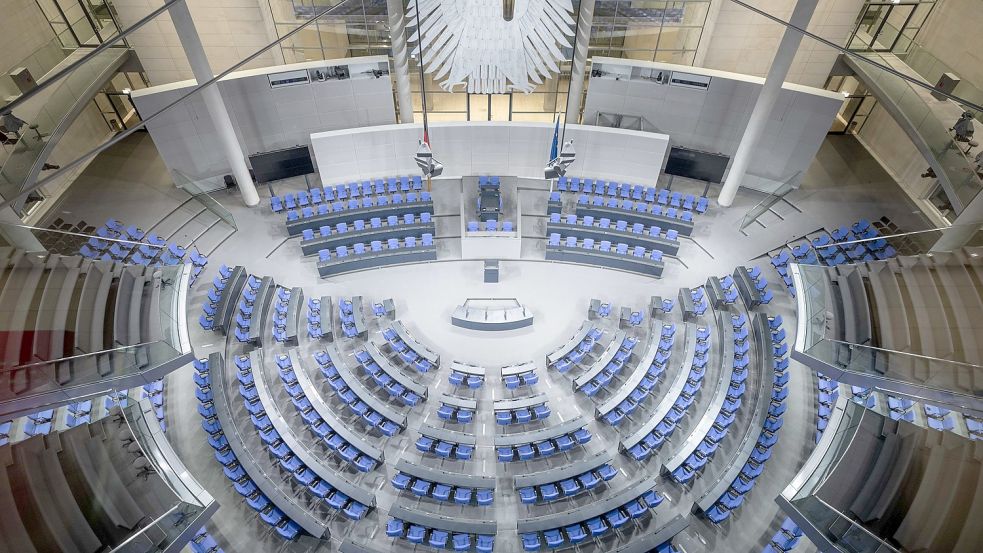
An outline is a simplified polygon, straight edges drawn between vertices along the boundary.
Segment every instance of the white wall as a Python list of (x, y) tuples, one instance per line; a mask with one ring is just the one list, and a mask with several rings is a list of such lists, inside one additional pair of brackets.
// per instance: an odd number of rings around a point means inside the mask
[[(621, 76), (617, 81), (611, 74), (590, 78), (583, 121), (595, 122), (597, 112), (642, 115), (660, 132), (669, 135), (673, 145), (732, 156), (736, 151), (763, 82), (761, 78), (698, 68), (649, 62), (629, 62), (608, 58), (595, 58), (592, 69)], [(843, 101), (843, 97), (837, 93), (786, 83), (750, 166), (750, 174), (772, 180), (785, 180), (801, 170), (802, 176), (811, 163)], [(677, 71), (711, 77), (709, 89), (701, 90), (657, 83), (642, 76), (657, 74), (661, 71)]]
[[(502, 122), (448, 122), (430, 124), (430, 141), (436, 158), (445, 165), (444, 176), (503, 175), (541, 179), (549, 156), (554, 126), (548, 123)], [(313, 134), (311, 141), (317, 165), (326, 183), (405, 174), (416, 174), (420, 171), (413, 159), (422, 135), (422, 125), (407, 124)], [(607, 179), (634, 183), (653, 184), (664, 165), (670, 137), (661, 134), (577, 125), (568, 125), (565, 138), (574, 140), (577, 158), (569, 170), (570, 175), (602, 175)]]
[(35, 79), (40, 78), (65, 57), (61, 52), (60, 45), (40, 9), (34, 0), (2, 0), (0, 14), (0, 70), (3, 74), (0, 78), (0, 104), (6, 103), (3, 99), (9, 96), (19, 94), (19, 90), (9, 78), (7, 72), (16, 66), (23, 66), (28, 68)]
[[(312, 132), (395, 123), (395, 110), (389, 75), (376, 78), (359, 74), (368, 69), (380, 67), (388, 71), (388, 60), (384, 55), (322, 62), (309, 62), (233, 73), (218, 82), (245, 155), (308, 143)], [(218, 140), (200, 95), (196, 94), (149, 123), (147, 127), (166, 165), (196, 179), (228, 173), (230, 169), (220, 149), (215, 146)], [(133, 91), (132, 99), (142, 117), (147, 118), (183, 95), (196, 85), (196, 80)], [(353, 78), (310, 83), (274, 89), (270, 86), (269, 75), (287, 71), (316, 69), (335, 65), (347, 65)]]
[[(277, 38), (269, 18), (269, 8), (264, 0), (186, 0), (213, 71), (218, 74)], [(165, 12), (131, 35), (128, 40), (136, 52), (152, 84), (159, 85), (194, 78), (169, 14)], [(128, 27), (163, 5), (163, 0), (113, 0), (121, 26)], [(271, 49), (246, 65), (246, 69), (272, 66), (282, 62)]]
[[(703, 35), (705, 44), (701, 44), (700, 53), (703, 67), (763, 77), (768, 71), (785, 27), (728, 0), (716, 0), (712, 11), (719, 9), (715, 17), (709, 19)], [(864, 0), (821, 0), (808, 27), (808, 31), (844, 47), (852, 31)], [(838, 53), (808, 37), (803, 40), (786, 81), (811, 86), (823, 86)], [(787, 22), (796, 0), (757, 0), (749, 3)], [(979, 0), (964, 0), (971, 3)]]
[[(916, 38), (917, 42), (933, 55), (954, 70), (963, 79), (974, 84), (978, 89), (983, 89), (983, 15), (983, 4), (978, 0), (946, 0), (937, 4)], [(979, 101), (983, 98), (966, 98)]]

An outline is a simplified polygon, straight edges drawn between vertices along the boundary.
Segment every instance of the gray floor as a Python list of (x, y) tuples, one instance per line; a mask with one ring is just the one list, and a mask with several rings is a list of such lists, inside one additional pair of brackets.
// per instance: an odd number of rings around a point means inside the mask
[[(219, 192), (214, 195), (235, 217), (238, 231), (225, 238), (225, 231), (210, 231), (197, 241), (213, 262), (189, 297), (189, 320), (196, 321), (200, 304), (218, 263), (243, 264), (252, 274), (269, 275), (284, 286), (302, 286), (308, 296), (366, 296), (369, 301), (394, 298), (398, 316), (418, 339), (440, 353), (444, 361), (436, 376), (425, 375), (433, 396), (448, 389), (446, 363), (452, 359), (495, 367), (530, 360), (536, 361), (554, 413), (550, 425), (584, 412), (589, 419), (593, 403), (570, 389), (569, 376), (546, 373), (543, 355), (565, 341), (585, 319), (589, 300), (595, 297), (636, 310), (645, 308), (651, 295), (675, 296), (679, 286), (699, 286), (708, 276), (727, 274), (735, 266), (757, 260), (771, 282), (779, 281), (761, 255), (815, 229), (888, 216), (907, 231), (926, 226), (889, 177), (851, 137), (830, 137), (823, 145), (801, 188), (742, 232), (738, 229), (745, 214), (764, 196), (743, 190), (730, 210), (714, 206), (698, 219), (692, 240), (684, 240), (677, 259), (668, 259), (663, 279), (655, 280), (629, 273), (542, 261), (545, 216), (523, 216), (523, 260), (503, 262), (501, 283), (483, 284), (480, 261), (460, 261), (459, 179), (434, 182), (439, 262), (349, 274), (326, 281), (318, 278), (312, 259), (302, 257), (297, 239), (287, 240), (282, 217), (267, 210), (267, 191), (261, 188), (262, 208), (245, 209), (234, 194)], [(376, 489), (380, 508), (358, 525), (339, 519), (331, 524), (333, 538), (329, 543), (308, 539), (285, 545), (239, 499), (222, 474), (200, 429), (189, 366), (172, 374), (167, 381), (168, 436), (194, 475), (223, 505), (208, 527), (228, 551), (331, 550), (348, 534), (400, 552), (414, 549), (405, 541), (384, 538), (385, 510), (393, 501), (413, 505), (418, 499), (396, 496), (388, 483), (391, 467), (354, 481)], [(138, 134), (96, 160), (50, 216), (99, 224), (109, 216), (146, 228), (167, 228), (177, 241), (194, 239), (209, 223), (182, 191), (174, 190), (148, 136)], [(812, 449), (815, 418), (813, 375), (793, 362), (788, 410), (775, 452), (744, 506), (720, 527), (696, 520), (677, 541), (688, 552), (760, 551), (783, 518), (773, 500), (800, 467)], [(535, 512), (518, 503), (508, 482), (510, 475), (564, 463), (559, 456), (535, 466), (521, 463), (506, 467), (493, 461), (491, 448), (481, 448), (480, 461), (456, 466), (457, 471), (477, 467), (500, 478), (493, 511), (467, 507), (460, 515), (493, 517), (500, 520), (496, 551), (520, 551), (511, 520), (544, 512), (540, 505)], [(450, 312), (468, 297), (515, 297), (535, 313), (533, 327), (492, 335), (450, 326)], [(663, 481), (659, 487), (670, 499), (655, 510), (655, 526), (688, 509), (706, 485), (728, 465), (737, 443), (726, 443), (691, 489)], [(703, 393), (669, 446), (642, 465), (617, 455), (618, 480), (657, 470), (705, 410), (710, 395)], [(410, 429), (386, 443), (387, 458), (393, 462), (403, 454), (425, 463), (413, 447), (420, 421), (434, 422), (437, 401), (430, 401), (410, 411)], [(504, 394), (502, 385), (491, 381), (480, 391), (478, 420), (469, 428), (487, 440), (495, 432), (489, 401)], [(619, 433), (596, 421), (589, 426), (595, 438), (578, 455), (615, 449)], [(197, 357), (225, 349), (225, 340), (194, 325), (191, 331)], [(794, 301), (778, 287), (767, 313), (784, 315), (793, 341)], [(521, 190), (523, 213), (545, 213), (545, 194), (533, 189)], [(673, 181), (674, 189), (702, 194), (703, 184)], [(580, 552), (609, 550), (611, 540), (579, 545)], [(562, 509), (592, 501), (586, 495), (553, 505), (552, 509)], [(428, 501), (421, 509), (449, 512), (457, 510)], [(305, 186), (301, 180), (278, 184), (278, 192)], [(381, 343), (380, 323), (373, 322), (371, 339)], [(340, 339), (340, 348), (349, 355), (357, 345)], [(736, 424), (746, 428), (751, 414), (745, 411)], [(316, 346), (302, 341), (305, 354)], [(670, 371), (681, 370), (678, 356)]]

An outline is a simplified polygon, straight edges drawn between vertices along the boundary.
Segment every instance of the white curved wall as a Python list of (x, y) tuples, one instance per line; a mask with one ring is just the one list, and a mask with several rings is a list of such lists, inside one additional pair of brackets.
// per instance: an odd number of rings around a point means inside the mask
[[(516, 122), (448, 122), (430, 124), (430, 140), (435, 158), (445, 165), (444, 176), (478, 175), (483, 174), (541, 178), (549, 157), (554, 127), (548, 123)], [(413, 159), (422, 135), (422, 124), (404, 124), (316, 133), (311, 136), (312, 150), (323, 182), (330, 183), (377, 177), (420, 173)], [(570, 175), (598, 176), (610, 180), (649, 184), (654, 184), (664, 165), (669, 143), (669, 135), (581, 125), (568, 125), (565, 139), (573, 139), (577, 157), (569, 171)]]

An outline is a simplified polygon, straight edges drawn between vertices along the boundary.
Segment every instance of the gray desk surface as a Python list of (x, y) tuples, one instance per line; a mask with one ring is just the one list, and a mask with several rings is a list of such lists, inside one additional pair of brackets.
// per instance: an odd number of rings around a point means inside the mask
[(575, 333), (563, 344), (547, 355), (547, 364), (553, 364), (562, 358), (579, 345), (582, 340), (586, 337), (592, 328), (590, 321), (584, 321)]
[(508, 376), (517, 376), (535, 371), (536, 367), (534, 360), (507, 366), (501, 368), (501, 373), (503, 377)]
[(432, 438), (452, 443), (475, 446), (477, 441), (475, 434), (466, 433), (432, 426), (423, 422), (418, 431), (422, 435)]
[(428, 394), (426, 385), (417, 382), (404, 373), (390, 362), (388, 358), (384, 355), (375, 343), (368, 341), (365, 345), (365, 350), (369, 355), (380, 367), (383, 371), (399, 383), (425, 400)]
[(723, 308), (726, 303), (722, 284), (717, 276), (709, 276), (705, 284), (705, 292), (708, 296), (708, 300), (711, 306), (717, 309)]
[[(716, 330), (720, 337), (721, 354), (718, 359), (720, 367), (720, 375), (716, 381), (716, 387), (709, 405), (702, 415), (699, 421), (673, 455), (666, 460), (663, 465), (663, 470), (671, 472), (677, 469), (696, 449), (709, 431), (721, 409), (726, 397), (734, 369), (733, 364), (735, 346), (733, 325), (730, 319), (731, 310), (715, 310)], [(710, 382), (704, 382), (705, 387)]]
[(694, 314), (695, 310), (695, 306), (692, 297), (692, 289), (688, 288), (680, 288), (678, 296), (681, 311), (684, 316), (689, 316)]
[(555, 246), (547, 245), (545, 259), (549, 261), (558, 261), (585, 264), (636, 273), (657, 278), (661, 276), (664, 266), (664, 262), (652, 260), (648, 257), (636, 257), (630, 254), (625, 255), (619, 254), (613, 251), (605, 252), (598, 249), (587, 249), (579, 247)]
[(341, 222), (345, 222), (351, 225), (355, 220), (360, 219), (367, 221), (374, 217), (386, 218), (390, 215), (396, 215), (400, 217), (408, 213), (418, 214), (426, 211), (433, 212), (433, 202), (420, 200), (415, 202), (408, 202), (363, 208), (334, 211), (321, 215), (316, 215), (316, 207), (314, 216), (285, 222), (289, 236), (301, 235), (304, 229), (318, 230), (322, 226), (328, 225), (333, 226)]
[[(694, 509), (706, 512), (727, 490), (738, 475), (755, 447), (765, 420), (768, 415), (768, 408), (773, 379), (769, 376), (774, 373), (771, 351), (771, 333), (766, 314), (758, 312), (754, 314), (751, 328), (757, 353), (752, 359), (757, 359), (759, 380), (753, 405), (755, 409), (754, 417), (743, 438), (736, 453), (731, 456), (731, 464), (694, 503)], [(750, 404), (745, 396), (745, 405)], [(747, 370), (753, 370), (751, 365)]]
[(534, 518), (520, 518), (517, 522), (517, 530), (520, 534), (530, 532), (540, 532), (551, 529), (558, 528), (578, 523), (600, 516), (625, 504), (637, 498), (655, 487), (662, 476), (655, 474), (651, 474), (644, 478), (633, 481), (621, 490), (598, 500), (573, 509)]
[(242, 290), (245, 285), (247, 278), (247, 274), (243, 266), (237, 266), (232, 269), (231, 276), (227, 279), (225, 287), (221, 293), (219, 303), (216, 310), (216, 316), (212, 324), (226, 335), (231, 326)]
[(761, 295), (750, 276), (746, 267), (744, 265), (736, 267), (732, 275), (735, 281), (735, 285), (740, 293), (743, 297), (746, 305), (752, 308), (761, 304)]
[(335, 313), (331, 296), (320, 296), (320, 305), (321, 327), (325, 335), (329, 338), (333, 336), (333, 322)]
[(579, 415), (574, 418), (553, 426), (526, 432), (516, 433), (505, 435), (496, 435), (494, 439), (494, 444), (496, 447), (503, 446), (515, 446), (533, 443), (555, 438), (561, 435), (569, 434), (581, 428), (586, 427), (588, 423), (582, 415)]
[(634, 372), (629, 376), (621, 387), (604, 401), (596, 406), (595, 413), (595, 417), (599, 419), (606, 415), (613, 410), (623, 401), (636, 389), (641, 381), (647, 374), (649, 369), (655, 358), (661, 337), (661, 327), (658, 327), (659, 334), (653, 331), (645, 354), (636, 366)]
[(561, 467), (548, 469), (538, 472), (516, 475), (514, 481), (515, 488), (532, 487), (556, 482), (577, 476), (605, 464), (610, 464), (613, 460), (613, 454), (608, 451), (601, 451), (589, 457), (577, 460)]
[(303, 289), (297, 287), (291, 289), (286, 316), (286, 335), (287, 339), (296, 345), (299, 323), (305, 303)]
[(376, 397), (351, 370), (338, 351), (334, 344), (329, 344), (326, 349), (333, 364), (341, 377), (349, 388), (354, 392), (356, 396), (373, 410), (405, 429), (407, 422), (407, 417), (385, 402)]
[(495, 536), (497, 532), (497, 523), (492, 520), (472, 520), (421, 511), (417, 506), (409, 508), (399, 504), (394, 504), (389, 511), (390, 516), (403, 520), (409, 523), (451, 532)]
[(613, 244), (624, 243), (630, 247), (641, 246), (648, 250), (657, 249), (668, 255), (677, 255), (679, 248), (679, 242), (653, 236), (646, 233), (636, 233), (629, 231), (619, 231), (613, 227), (607, 229), (597, 226), (589, 226), (578, 224), (556, 223), (548, 222), (546, 232), (547, 236), (552, 233), (558, 233), (562, 236), (573, 235), (583, 238), (592, 238), (597, 241), (606, 240)]
[(405, 224), (401, 223), (394, 226), (384, 225), (378, 228), (366, 227), (363, 231), (351, 230), (341, 233), (335, 232), (333, 226), (331, 235), (325, 237), (319, 235), (310, 240), (301, 240), (301, 247), (303, 255), (317, 255), (321, 249), (329, 249), (334, 253), (336, 247), (343, 245), (350, 246), (356, 243), (362, 243), (369, 247), (370, 243), (377, 240), (385, 243), (390, 238), (403, 239), (408, 236), (420, 236), (425, 233), (435, 234), (435, 225), (431, 223), (421, 223)]
[(356, 329), (357, 334), (360, 335), (366, 332), (367, 330), (364, 317), (364, 303), (361, 295), (351, 297), (351, 301), (353, 308), (353, 317), (354, 321), (353, 323)]
[(392, 323), (391, 327), (403, 341), (419, 355), (432, 363), (436, 366), (439, 366), (439, 355), (435, 353), (414, 337), (406, 328), (402, 321), (397, 320)]
[(452, 486), (480, 489), (494, 489), (496, 484), (496, 478), (492, 476), (486, 476), (447, 471), (441, 468), (415, 464), (403, 457), (395, 465), (396, 470), (408, 475), (433, 482), (446, 484)]
[(385, 458), (383, 450), (375, 446), (365, 437), (351, 430), (345, 422), (341, 420), (325, 402), (315, 386), (305, 368), (305, 364), (295, 350), (291, 350), (289, 354), (297, 377), (298, 383), (315, 410), (322, 419), (330, 426), (332, 430), (363, 453), (382, 463)]
[(451, 370), (468, 375), (484, 377), (486, 373), (486, 368), (468, 364), (458, 361), (452, 361), (451, 366)]
[(572, 381), (573, 390), (578, 390), (600, 374), (614, 358), (621, 346), (626, 336), (625, 330), (617, 330), (613, 338), (605, 350), (584, 373), (579, 376)]
[[(301, 498), (286, 493), (281, 487), (281, 482), (258, 464), (251, 448), (247, 447), (232, 417), (232, 404), (228, 395), (225, 379), (225, 361), (220, 353), (212, 353), (209, 357), (209, 371), (217, 417), (229, 444), (238, 461), (262, 493), (268, 497), (274, 505), (314, 537), (325, 537), (329, 535), (326, 522), (318, 518), (301, 502)], [(269, 454), (263, 452), (264, 457)]]
[(687, 236), (691, 235), (694, 228), (694, 223), (651, 213), (631, 211), (618, 208), (611, 208), (600, 206), (581, 205), (577, 204), (576, 209), (577, 216), (591, 215), (598, 219), (604, 217), (608, 218), (612, 221), (625, 220), (630, 225), (637, 222), (647, 226), (655, 225), (665, 229), (676, 229), (680, 235)]
[[(375, 506), (375, 495), (369, 491), (349, 483), (349, 477), (338, 474), (321, 462), (319, 455), (309, 450), (307, 446), (299, 440), (279, 409), (278, 402), (274, 399), (273, 392), (270, 386), (282, 384), (277, 374), (275, 383), (266, 382), (267, 375), (264, 369), (263, 353), (261, 349), (253, 349), (249, 355), (257, 393), (269, 419), (284, 443), (317, 477), (326, 481), (333, 487), (340, 490), (353, 499), (370, 507)], [(296, 372), (301, 367), (294, 367)]]
[(612, 553), (648, 553), (663, 544), (671, 540), (689, 526), (690, 522), (689, 516), (678, 514), (670, 520), (670, 521), (658, 528), (634, 539), (628, 543), (616, 548)]
[(412, 263), (436, 260), (436, 246), (423, 246), (419, 244), (411, 248), (403, 247), (393, 250), (386, 249), (381, 252), (369, 252), (359, 255), (348, 254), (342, 262), (334, 258), (326, 262), (317, 262), (318, 274), (323, 278), (372, 268), (404, 263)]
[(622, 438), (620, 447), (624, 450), (628, 450), (640, 441), (659, 424), (669, 411), (680, 394), (688, 378), (695, 354), (697, 325), (693, 323), (685, 323), (685, 349), (681, 367), (671, 385), (649, 419), (637, 430)]
[(253, 343), (261, 346), (263, 341), (264, 331), (270, 323), (270, 312), (275, 296), (276, 285), (272, 278), (268, 277), (263, 277), (256, 293), (256, 298), (250, 324), (248, 335), (249, 341)]
[(442, 393), (439, 399), (441, 403), (461, 408), (468, 409), (475, 411), (477, 410), (477, 401), (473, 399), (459, 397), (446, 393)]
[(546, 393), (540, 392), (530, 396), (515, 398), (498, 399), (493, 402), (493, 410), (498, 411), (509, 410), (523, 408), (529, 408), (546, 403)]

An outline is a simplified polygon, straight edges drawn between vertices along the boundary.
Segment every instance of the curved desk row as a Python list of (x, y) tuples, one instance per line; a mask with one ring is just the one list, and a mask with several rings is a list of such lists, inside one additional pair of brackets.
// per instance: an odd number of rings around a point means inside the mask
[[(645, 534), (634, 539), (630, 542), (614, 549), (612, 553), (647, 553), (658, 550), (659, 546), (668, 542), (688, 527), (690, 523), (689, 517), (678, 514), (664, 525), (648, 531)], [(358, 553), (354, 551), (350, 553)]]
[(428, 528), (432, 528), (449, 532), (466, 534), (485, 535), (493, 536), (497, 534), (497, 522), (493, 520), (464, 519), (457, 516), (453, 517), (440, 514), (426, 512), (416, 508), (409, 508), (395, 503), (389, 510), (390, 516), (407, 522)]
[(452, 314), (451, 321), (453, 325), (463, 328), (482, 331), (496, 331), (513, 330), (533, 325), (534, 320), (533, 314), (522, 305), (506, 308), (492, 308), (482, 307), (474, 308), (463, 305), (456, 307)]
[(461, 432), (435, 427), (423, 422), (418, 430), (421, 435), (447, 442), (455, 444), (460, 444), (467, 445), (472, 447), (476, 446), (477, 440), (474, 434)]
[(225, 378), (225, 363), (221, 353), (212, 353), (208, 359), (209, 374), (216, 380), (212, 380), (213, 400), (216, 406), (215, 410), (222, 430), (227, 437), (227, 441), (237, 460), (262, 493), (286, 516), (295, 522), (311, 535), (320, 538), (329, 535), (326, 521), (319, 518), (307, 507), (300, 503), (301, 498), (294, 495), (288, 495), (280, 486), (279, 478), (275, 480), (272, 475), (278, 472), (273, 470), (271, 463), (267, 462), (265, 466), (259, 464), (252, 451), (246, 444), (233, 419)]
[(625, 210), (625, 209), (600, 206), (594, 206), (578, 204), (576, 208), (577, 217), (592, 216), (596, 219), (607, 218), (613, 221), (624, 220), (630, 224), (641, 223), (646, 226), (659, 226), (660, 228), (677, 230), (682, 236), (690, 236), (694, 228), (694, 223), (679, 219), (653, 213)]
[(231, 271), (230, 277), (226, 280), (225, 285), (221, 292), (219, 301), (214, 319), (213, 327), (225, 334), (232, 328), (235, 315), (240, 298), (248, 276), (244, 267), (236, 265)]
[(471, 410), (472, 411), (476, 411), (477, 407), (477, 401), (473, 399), (454, 396), (447, 393), (442, 393), (439, 399), (441, 403), (458, 408)]
[(594, 469), (604, 464), (612, 464), (613, 456), (609, 451), (601, 451), (589, 457), (577, 460), (558, 468), (553, 468), (537, 472), (515, 475), (514, 480), (515, 488), (532, 487), (556, 482), (577, 476)]
[(493, 401), (493, 408), (495, 411), (510, 410), (525, 408), (529, 408), (546, 403), (547, 398), (545, 393), (541, 392), (530, 396), (515, 398), (498, 399)]
[(263, 331), (269, 319), (269, 312), (276, 295), (275, 291), (276, 287), (275, 283), (271, 277), (263, 277), (256, 292), (256, 298), (254, 302), (254, 308), (250, 320), (248, 335), (248, 341), (258, 346), (262, 346), (263, 339), (264, 335)]
[[(311, 451), (308, 446), (300, 441), (280, 411), (271, 389), (272, 384), (266, 381), (267, 373), (261, 349), (254, 349), (249, 354), (255, 388), (265, 411), (273, 427), (289, 450), (319, 478), (356, 501), (368, 507), (375, 507), (375, 494), (350, 483), (347, 476), (341, 475), (322, 463), (319, 455)], [(298, 366), (293, 368), (295, 373), (304, 369)], [(278, 375), (277, 384), (282, 386)]]
[(486, 368), (457, 361), (452, 361), (451, 366), (451, 370), (465, 375), (480, 377), (484, 377), (486, 374)]
[(632, 255), (624, 255), (611, 251), (602, 251), (598, 249), (587, 249), (577, 246), (572, 247), (547, 245), (545, 256), (546, 261), (557, 261), (590, 265), (606, 268), (613, 268), (656, 278), (661, 277), (665, 264), (660, 260), (655, 260), (648, 257), (639, 257)]
[(647, 250), (659, 250), (668, 255), (677, 255), (679, 248), (679, 242), (661, 237), (627, 231), (620, 231), (615, 228), (606, 228), (590, 225), (547, 222), (546, 234), (558, 233), (564, 236), (573, 235), (594, 239), (598, 242), (607, 240), (613, 244), (624, 243), (630, 247), (641, 246)]
[(302, 360), (295, 350), (290, 350), (290, 357), (299, 385), (316, 412), (332, 430), (347, 442), (351, 444), (363, 454), (373, 458), (380, 464), (385, 460), (384, 451), (373, 444), (364, 436), (351, 430), (346, 423), (339, 418), (331, 408), (327, 405), (308, 374)]
[(437, 467), (432, 467), (415, 464), (404, 458), (400, 458), (394, 468), (398, 471), (411, 476), (433, 482), (459, 487), (465, 487), (477, 489), (495, 489), (497, 479), (493, 476), (486, 476), (447, 471)]
[(732, 457), (732, 463), (694, 503), (693, 510), (704, 512), (708, 511), (728, 489), (741, 472), (745, 464), (758, 442), (758, 438), (768, 413), (766, 402), (772, 388), (773, 380), (771, 376), (774, 372), (771, 351), (771, 332), (767, 317), (764, 313), (755, 313), (752, 322), (756, 350), (763, 353), (758, 357), (757, 370), (759, 380), (754, 401), (755, 415), (736, 452)]
[(411, 247), (403, 247), (375, 252), (367, 251), (362, 254), (349, 254), (340, 259), (335, 256), (328, 261), (318, 262), (317, 267), (319, 273), (322, 278), (363, 270), (407, 263), (414, 263), (430, 261), (437, 261), (436, 247), (432, 245), (427, 246), (419, 245)]
[(624, 453), (637, 444), (659, 424), (673, 406), (686, 384), (694, 360), (697, 338), (697, 325), (693, 323), (685, 323), (686, 329), (686, 339), (684, 357), (681, 368), (661, 401), (655, 409), (651, 417), (637, 430), (622, 438), (619, 446)]
[(440, 359), (439, 355), (431, 350), (421, 342), (414, 337), (407, 329), (402, 321), (396, 319), (389, 328), (394, 330), (399, 338), (401, 339), (420, 356), (429, 361), (435, 366), (439, 366)]
[(389, 359), (385, 356), (374, 342), (370, 341), (366, 343), (364, 350), (357, 351), (355, 355), (357, 361), (362, 362), (359, 355), (363, 352), (369, 356), (370, 360), (375, 362), (382, 370), (398, 383), (407, 389), (415, 393), (425, 400), (428, 396), (428, 387), (414, 380), (404, 373), (391, 363)]
[(344, 383), (352, 390), (359, 400), (363, 402), (372, 410), (400, 427), (400, 429), (405, 429), (407, 425), (407, 416), (397, 411), (386, 402), (380, 399), (355, 375), (344, 361), (335, 344), (330, 344), (325, 348), (333, 365)]
[(595, 411), (595, 418), (601, 419), (610, 412), (617, 408), (620, 403), (628, 398), (631, 393), (636, 389), (644, 377), (648, 374), (648, 370), (654, 361), (659, 348), (660, 335), (653, 333), (650, 337), (648, 348), (636, 367), (636, 369), (625, 381), (621, 388), (612, 394), (604, 401), (596, 406)]
[(546, 440), (554, 439), (559, 436), (570, 434), (578, 430), (587, 426), (587, 422), (581, 414), (574, 418), (556, 425), (526, 432), (508, 434), (506, 435), (497, 434), (494, 439), (494, 443), (495, 447), (515, 446), (539, 442)]
[(625, 330), (617, 330), (613, 338), (604, 351), (592, 364), (586, 371), (572, 381), (574, 391), (578, 390), (596, 377), (607, 367), (621, 348), (625, 340), (626, 334)]
[(415, 215), (426, 211), (433, 213), (433, 201), (406, 202), (365, 208), (347, 209), (314, 215), (310, 217), (304, 217), (292, 220), (288, 220), (286, 224), (288, 235), (293, 236), (301, 235), (304, 229), (318, 230), (322, 226), (332, 226), (342, 222), (351, 225), (358, 219), (368, 221), (375, 217), (385, 218), (391, 215), (401, 216), (411, 213)]
[(435, 226), (432, 222), (428, 223), (399, 224), (392, 226), (385, 225), (377, 228), (366, 228), (362, 230), (353, 230), (346, 232), (331, 232), (328, 236), (320, 235), (316, 236), (312, 239), (301, 241), (301, 251), (306, 256), (317, 255), (320, 250), (325, 249), (334, 250), (339, 246), (351, 246), (357, 243), (369, 244), (373, 241), (387, 242), (389, 238), (403, 239), (409, 236), (420, 236), (425, 233), (435, 234)]
[(548, 365), (554, 364), (576, 348), (577, 348), (593, 329), (592, 324), (588, 321), (584, 321), (575, 333), (562, 345), (547, 355), (546, 360)]
[(303, 289), (299, 287), (290, 289), (290, 296), (288, 302), (286, 314), (285, 335), (287, 344), (296, 346), (298, 343), (298, 329), (302, 311), (305, 304)]
[(539, 532), (580, 523), (593, 518), (601, 516), (608, 512), (618, 508), (654, 489), (657, 483), (661, 477), (657, 474), (652, 474), (644, 478), (633, 481), (623, 489), (598, 500), (573, 509), (540, 517), (528, 518), (521, 518), (517, 520), (517, 530), (519, 534), (534, 532)]

